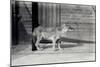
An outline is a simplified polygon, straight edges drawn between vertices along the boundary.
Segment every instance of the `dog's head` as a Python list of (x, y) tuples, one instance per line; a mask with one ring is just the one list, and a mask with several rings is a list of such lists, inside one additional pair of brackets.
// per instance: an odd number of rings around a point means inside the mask
[(73, 31), (75, 29), (70, 25), (66, 24), (62, 24), (61, 28), (62, 26), (62, 28), (65, 32), (68, 31)]
[(69, 28), (69, 32), (70, 31), (76, 30), (71, 26), (69, 24), (68, 30)]

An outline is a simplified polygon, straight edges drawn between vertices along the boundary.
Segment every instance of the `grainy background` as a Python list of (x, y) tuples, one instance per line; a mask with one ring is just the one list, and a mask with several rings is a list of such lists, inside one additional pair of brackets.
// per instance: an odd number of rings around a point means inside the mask
[[(25, 5), (24, 2), (20, 2), (16, 5), (19, 5), (19, 15), (17, 16), (22, 16), (21, 20), (18, 23), (18, 40), (18, 44), (16, 45), (12, 45), (12, 65), (21, 65), (38, 64), (55, 63), (66, 62), (70, 62), (87, 61), (94, 61), (95, 59), (95, 6), (85, 5), (80, 5), (62, 4), (54, 4), (40, 3), (38, 4), (42, 4), (42, 6), (39, 12), (40, 12), (39, 17), (39, 24), (40, 24), (46, 27), (49, 26), (59, 26), (59, 25), (64, 23), (72, 25), (75, 29), (76, 30), (67, 33), (66, 36), (65, 41), (71, 40), (72, 42), (64, 42), (61, 47), (65, 49), (61, 51), (53, 51), (50, 44), (41, 44), (41, 46), (45, 48), (43, 51), (34, 51), (30, 50), (32, 49), (31, 45), (32, 47), (31, 39), (32, 41), (31, 33), (32, 35), (32, 2), (25, 2)], [(81, 43), (77, 43), (77, 41), (81, 41), (79, 42)], [(73, 41), (76, 41), (76, 42), (73, 43)], [(13, 5), (15, 5), (14, 3)], [(28, 7), (28, 11), (27, 9)], [(44, 13), (41, 13), (42, 12)], [(40, 61), (41, 60), (43, 61)]]

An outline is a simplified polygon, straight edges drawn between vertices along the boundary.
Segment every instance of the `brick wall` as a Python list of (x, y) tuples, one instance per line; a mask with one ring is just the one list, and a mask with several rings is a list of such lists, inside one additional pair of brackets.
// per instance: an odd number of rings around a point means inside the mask
[(18, 26), (19, 32), (19, 43), (30, 43), (28, 42), (32, 43), (31, 42), (32, 37), (31, 39), (32, 31), (32, 2), (19, 2), (19, 14), (21, 17), (20, 22), (18, 22), (19, 24), (19, 28)]
[(74, 5), (66, 4), (61, 4), (61, 23), (64, 23), (72, 25), (75, 29), (73, 32), (68, 32), (67, 35), (68, 38), (78, 39), (83, 40), (87, 40), (92, 41), (90, 40), (94, 41), (95, 39), (95, 12), (94, 8), (93, 10), (94, 6), (78, 5)]

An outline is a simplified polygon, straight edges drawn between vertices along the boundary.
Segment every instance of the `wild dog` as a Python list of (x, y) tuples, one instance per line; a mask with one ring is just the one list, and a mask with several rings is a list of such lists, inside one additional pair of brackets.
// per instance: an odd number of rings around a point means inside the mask
[(35, 45), (39, 51), (40, 50), (43, 49), (39, 47), (39, 44), (42, 39), (43, 38), (49, 40), (53, 41), (52, 42), (52, 44), (53, 48), (52, 46), (53, 50), (55, 50), (55, 46), (58, 45), (58, 49), (61, 50), (62, 50), (60, 46), (61, 45), (58, 41), (58, 43), (55, 42), (62, 37), (64, 37), (64, 34), (65, 36), (68, 31), (71, 31), (75, 28), (73, 28), (69, 25), (63, 24), (59, 27), (51, 27), (45, 28), (47, 27), (38, 26), (38, 27), (34, 29), (33, 33), (34, 34), (32, 35), (37, 37), (37, 41), (36, 41)]

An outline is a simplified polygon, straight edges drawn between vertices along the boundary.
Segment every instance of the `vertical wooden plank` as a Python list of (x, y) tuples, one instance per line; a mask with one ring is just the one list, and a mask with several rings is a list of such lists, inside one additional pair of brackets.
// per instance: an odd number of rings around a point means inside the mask
[(59, 26), (61, 26), (61, 4), (59, 4)]
[(49, 21), (48, 13), (49, 15), (48, 8), (48, 3), (45, 3), (45, 27), (48, 27), (49, 24), (48, 19)]
[(49, 3), (49, 27), (53, 26), (52, 25), (52, 5), (53, 4)]
[(56, 4), (53, 4), (53, 26), (56, 27), (56, 10), (55, 7), (56, 9)]
[(60, 16), (59, 9), (59, 4), (55, 4), (57, 5), (56, 8), (56, 26), (60, 26), (59, 19), (59, 14)]
[[(59, 4), (54, 4), (54, 3), (53, 4), (52, 3), (41, 3), (41, 5), (38, 5), (42, 7), (39, 7), (39, 19), (40, 21), (38, 22), (41, 23), (44, 27), (55, 27), (61, 25), (59, 24)], [(40, 20), (40, 19), (42, 19)], [(42, 21), (41, 20), (42, 20)], [(41, 22), (42, 22), (42, 23)]]

